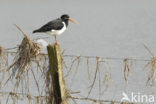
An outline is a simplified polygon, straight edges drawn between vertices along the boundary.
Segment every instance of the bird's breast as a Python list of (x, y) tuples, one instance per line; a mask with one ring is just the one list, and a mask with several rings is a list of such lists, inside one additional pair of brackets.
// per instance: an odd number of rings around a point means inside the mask
[(47, 34), (52, 35), (59, 35), (63, 33), (66, 29), (66, 26), (64, 22), (62, 22), (64, 26), (59, 30), (55, 30), (53, 29), (50, 31), (46, 32)]

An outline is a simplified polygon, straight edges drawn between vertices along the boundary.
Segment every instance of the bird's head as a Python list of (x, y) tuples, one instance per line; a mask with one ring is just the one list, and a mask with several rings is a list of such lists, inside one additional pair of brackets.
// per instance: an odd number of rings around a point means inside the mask
[(61, 16), (62, 21), (67, 21), (65, 20), (69, 21), (68, 20), (76, 24), (77, 24), (77, 22), (69, 17), (69, 15), (65, 14)]

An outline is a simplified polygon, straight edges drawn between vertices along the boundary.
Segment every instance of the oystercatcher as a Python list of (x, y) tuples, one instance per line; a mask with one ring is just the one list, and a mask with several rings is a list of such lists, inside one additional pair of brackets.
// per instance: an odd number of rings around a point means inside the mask
[(36, 30), (33, 31), (33, 33), (42, 32), (47, 34), (52, 35), (55, 37), (56, 44), (58, 44), (57, 39), (57, 37), (55, 36), (62, 34), (66, 29), (68, 25), (68, 22), (69, 20), (74, 23), (78, 23), (77, 22), (69, 17), (69, 15), (65, 14), (61, 16), (61, 17), (51, 21), (44, 25), (40, 28)]

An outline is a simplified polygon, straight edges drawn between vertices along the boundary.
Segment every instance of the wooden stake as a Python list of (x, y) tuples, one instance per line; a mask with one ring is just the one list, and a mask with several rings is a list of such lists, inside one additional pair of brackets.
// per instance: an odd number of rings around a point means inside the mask
[(52, 76), (52, 84), (54, 93), (55, 103), (58, 104), (68, 104), (67, 94), (66, 93), (66, 89), (65, 82), (62, 69), (62, 53), (59, 45), (55, 44), (51, 44), (47, 46), (48, 54), (49, 58), (49, 62), (50, 68), (49, 68), (51, 76)]

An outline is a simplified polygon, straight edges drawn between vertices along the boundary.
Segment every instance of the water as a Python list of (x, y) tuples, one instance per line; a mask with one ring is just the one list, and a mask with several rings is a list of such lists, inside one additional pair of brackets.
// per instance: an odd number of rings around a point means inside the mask
[[(80, 55), (86, 55), (97, 56), (122, 58), (131, 57), (150, 59), (151, 55), (147, 52), (143, 45), (146, 44), (151, 50), (154, 54), (156, 51), (155, 45), (156, 33), (156, 5), (155, 7), (156, 1), (152, 0), (146, 1), (140, 0), (136, 1), (132, 0), (120, 0), (116, 1), (114, 0), (110, 1), (104, 0), (98, 0), (94, 1), (88, 0), (79, 0), (75, 1), (71, 0), (56, 0), (34, 1), (26, 0), (21, 1), (17, 0), (13, 2), (14, 1), (7, 1), (0, 1), (0, 11), (1, 15), (0, 24), (0, 31), (1, 35), (0, 41), (0, 45), (6, 48), (14, 47), (20, 43), (23, 37), (17, 29), (12, 24), (17, 24), (22, 28), (25, 33), (29, 34), (29, 36), (33, 38), (42, 37), (50, 37), (45, 40), (50, 43), (54, 43), (54, 37), (43, 34), (32, 34), (32, 31), (38, 28), (47, 22), (53, 19), (57, 18), (61, 15), (65, 13), (69, 14), (71, 18), (75, 19), (78, 23), (77, 25), (69, 22), (69, 27), (63, 34), (58, 37), (58, 40), (63, 50), (65, 49), (65, 54)], [(119, 83), (114, 81), (111, 88), (105, 93), (104, 97), (112, 97), (115, 90), (116, 96), (121, 95), (125, 83), (123, 79), (123, 65), (122, 61), (117, 62), (111, 61), (112, 79), (116, 79)], [(141, 86), (145, 86), (145, 83), (142, 83), (142, 80), (147, 78), (147, 74), (146, 71), (140, 72), (143, 68), (146, 62), (140, 62), (136, 69), (139, 71), (132, 71), (131, 82), (127, 89), (131, 89), (131, 91), (144, 91), (149, 92), (147, 88)], [(86, 75), (78, 75), (80, 78)], [(139, 76), (137, 76), (139, 72)], [(116, 87), (112, 87), (116, 85)], [(78, 87), (74, 87), (75, 89)]]

